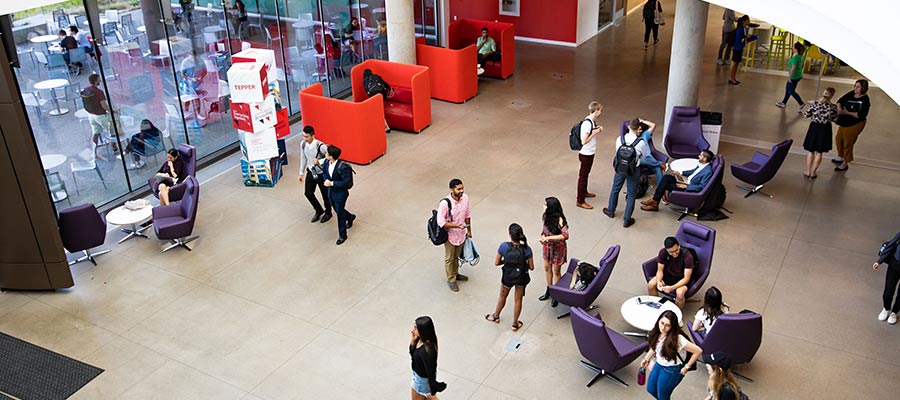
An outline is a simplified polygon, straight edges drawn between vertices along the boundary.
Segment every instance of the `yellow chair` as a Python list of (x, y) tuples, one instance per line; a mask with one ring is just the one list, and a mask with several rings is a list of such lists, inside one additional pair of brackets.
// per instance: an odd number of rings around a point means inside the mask
[(813, 45), (808, 48), (804, 57), (803, 70), (805, 72), (809, 72), (813, 65), (817, 63), (823, 67), (827, 67), (827, 64), (825, 64), (827, 60), (826, 56), (821, 52), (818, 46)]
[(772, 33), (770, 37), (770, 41), (766, 59), (766, 67), (768, 68), (773, 58), (779, 63), (780, 69), (784, 69), (786, 55), (791, 51), (793, 44), (793, 34), (785, 30), (778, 28), (773, 25), (772, 29)]

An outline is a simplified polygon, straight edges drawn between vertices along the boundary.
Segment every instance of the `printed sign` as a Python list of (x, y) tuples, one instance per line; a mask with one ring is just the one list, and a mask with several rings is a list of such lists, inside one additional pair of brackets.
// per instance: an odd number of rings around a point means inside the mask
[(258, 133), (264, 130), (275, 127), (278, 122), (276, 113), (275, 100), (273, 96), (268, 96), (265, 101), (256, 103), (243, 103), (231, 102), (231, 109), (233, 126), (239, 130), (254, 133)]
[(265, 64), (259, 63), (236, 63), (229, 68), (228, 73), (229, 87), (232, 101), (239, 103), (255, 103), (264, 101), (270, 92), (268, 72)]

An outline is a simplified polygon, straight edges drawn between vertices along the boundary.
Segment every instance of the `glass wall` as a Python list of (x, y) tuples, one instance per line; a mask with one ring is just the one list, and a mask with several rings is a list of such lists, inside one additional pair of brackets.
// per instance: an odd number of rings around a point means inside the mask
[[(196, 146), (201, 159), (234, 145), (238, 138), (229, 118), (229, 92), (226, 73), (232, 62), (231, 55), (249, 47), (275, 50), (282, 104), (292, 116), (300, 113), (298, 90), (321, 81), (328, 96), (344, 95), (350, 86), (349, 72), (352, 66), (370, 58), (387, 58), (384, 0), (72, 0), (55, 5), (37, 8), (13, 15), (15, 37), (22, 66), (15, 71), (53, 198), (58, 207), (89, 203), (101, 206), (134, 192), (146, 189), (147, 181), (165, 160), (165, 152), (183, 142)], [(90, 18), (86, 12), (96, 4), (100, 13)], [(96, 85), (88, 78), (97, 74)]]

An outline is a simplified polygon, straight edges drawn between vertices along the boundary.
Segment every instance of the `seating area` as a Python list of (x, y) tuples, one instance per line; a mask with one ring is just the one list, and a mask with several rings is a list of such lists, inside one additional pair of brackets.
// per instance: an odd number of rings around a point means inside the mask
[(701, 126), (699, 107), (674, 106), (672, 111), (670, 119), (666, 127), (666, 133), (664, 142), (664, 146), (668, 154), (675, 159), (688, 158), (696, 158), (700, 151), (710, 148), (710, 144), (703, 136)]
[(448, 48), (455, 50), (459, 50), (476, 43), (477, 38), (481, 35), (482, 28), (488, 28), (489, 34), (496, 42), (500, 56), (500, 60), (486, 62), (482, 67), (485, 71), (481, 76), (503, 79), (508, 79), (515, 71), (515, 28), (513, 24), (501, 22), (495, 22), (463, 18), (450, 23), (448, 30)]
[(755, 152), (752, 159), (748, 162), (741, 164), (732, 164), (731, 167), (732, 176), (752, 186), (750, 188), (739, 186), (738, 187), (748, 192), (744, 197), (749, 197), (756, 193), (761, 193), (771, 198), (774, 197), (761, 191), (764, 185), (772, 179), (776, 175), (787, 156), (793, 142), (793, 139), (787, 139), (773, 146), (771, 153), (767, 155), (760, 152)]
[[(709, 277), (716, 243), (716, 230), (696, 222), (688, 221), (682, 221), (674, 236), (681, 246), (693, 249), (699, 258), (698, 263), (692, 272), (685, 298), (689, 299), (699, 292)], [(656, 257), (642, 263), (643, 274), (647, 282), (657, 275), (658, 262)], [(660, 294), (667, 295), (665, 292)]]
[(305, 115), (304, 124), (315, 126), (318, 139), (342, 148), (342, 159), (357, 164), (369, 164), (386, 152), (387, 141), (384, 126), (384, 102), (380, 95), (359, 101), (347, 101), (324, 97), (321, 84), (316, 83), (300, 91), (301, 112)]
[(428, 67), (433, 78), (430, 79), (431, 97), (435, 99), (456, 103), (463, 103), (475, 97), (478, 92), (478, 79), (477, 70), (473, 67), (477, 62), (477, 52), (474, 45), (470, 45), (458, 50), (428, 45), (424, 43), (424, 38), (417, 38), (416, 55), (417, 64)]
[(671, 205), (676, 209), (679, 214), (677, 220), (681, 220), (685, 217), (689, 215), (699, 218), (697, 211), (706, 201), (711, 193), (722, 185), (725, 162), (724, 155), (718, 154), (711, 163), (713, 174), (706, 186), (700, 192), (673, 191), (668, 194), (668, 198)]
[(363, 73), (367, 69), (380, 76), (391, 86), (393, 92), (384, 97), (384, 118), (391, 128), (415, 133), (419, 133), (431, 124), (431, 87), (430, 80), (431, 74), (428, 67), (377, 60), (368, 60), (354, 67), (351, 71), (353, 102), (362, 102), (369, 98), (363, 87)]

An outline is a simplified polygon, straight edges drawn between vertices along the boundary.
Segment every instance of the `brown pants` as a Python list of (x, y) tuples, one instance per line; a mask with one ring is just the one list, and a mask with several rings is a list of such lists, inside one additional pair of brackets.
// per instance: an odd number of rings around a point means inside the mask
[(448, 241), (444, 243), (445, 251), (445, 273), (449, 282), (456, 282), (459, 268), (459, 256), (463, 248), (463, 245), (455, 246)]
[(588, 178), (591, 171), (595, 155), (588, 155), (578, 154), (580, 165), (577, 184), (577, 197), (576, 199), (577, 203), (584, 203), (587, 192)]
[(847, 127), (839, 126), (835, 138), (835, 146), (839, 157), (848, 163), (854, 161), (853, 148), (859, 136), (866, 125), (866, 121), (862, 121), (854, 125)]

